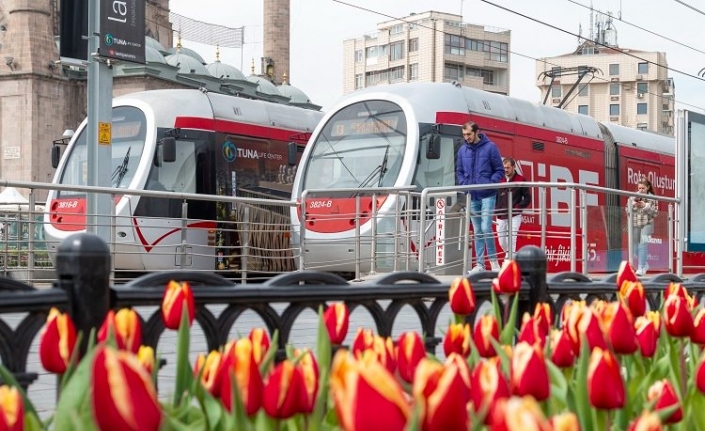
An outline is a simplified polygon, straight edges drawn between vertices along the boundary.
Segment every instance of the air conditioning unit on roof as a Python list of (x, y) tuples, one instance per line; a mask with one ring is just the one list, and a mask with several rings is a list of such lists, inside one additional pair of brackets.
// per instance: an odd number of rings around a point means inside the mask
[(644, 94), (642, 93), (638, 93), (637, 96), (637, 98), (642, 99), (644, 96)]

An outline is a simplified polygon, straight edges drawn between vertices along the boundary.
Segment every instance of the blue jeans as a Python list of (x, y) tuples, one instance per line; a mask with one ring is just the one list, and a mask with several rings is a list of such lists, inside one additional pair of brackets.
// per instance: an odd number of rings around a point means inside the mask
[(642, 227), (634, 227), (632, 238), (632, 250), (637, 253), (638, 261), (638, 268), (642, 268), (648, 266), (648, 246), (650, 237), (653, 232), (653, 224), (648, 224)]
[(471, 218), (474, 234), (474, 242), (476, 258), (476, 263), (485, 266), (485, 250), (490, 260), (497, 260), (497, 255), (495, 241), (493, 235), (492, 222), (496, 199), (496, 193), (491, 196), (477, 200), (470, 200)]

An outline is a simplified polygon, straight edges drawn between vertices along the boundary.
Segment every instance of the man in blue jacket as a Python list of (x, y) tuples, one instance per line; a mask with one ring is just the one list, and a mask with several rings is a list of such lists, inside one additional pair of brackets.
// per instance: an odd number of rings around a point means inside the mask
[[(458, 150), (456, 164), (456, 175), (458, 185), (474, 185), (498, 183), (504, 176), (503, 162), (497, 146), (479, 131), (478, 125), (473, 122), (467, 122), (462, 127), (462, 132), (464, 143)], [(469, 192), (469, 202), (474, 235), (474, 243), (476, 259), (476, 265), (468, 272), (471, 274), (485, 271), (485, 250), (489, 258), (492, 271), (498, 271), (500, 267), (497, 258), (497, 252), (493, 235), (492, 222), (496, 201), (497, 189), (475, 189)]]

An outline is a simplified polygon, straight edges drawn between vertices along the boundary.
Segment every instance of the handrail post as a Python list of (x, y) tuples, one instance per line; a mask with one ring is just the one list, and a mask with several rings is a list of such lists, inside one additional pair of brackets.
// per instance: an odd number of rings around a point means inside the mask
[(370, 274), (375, 276), (376, 272), (377, 246), (377, 214), (378, 216), (377, 207), (377, 194), (373, 192), (372, 194), (371, 221), (370, 229), (371, 241), (370, 266)]
[(355, 213), (354, 217), (355, 223), (355, 242), (356, 240), (355, 249), (355, 281), (360, 281), (361, 271), (361, 253), (362, 241), (360, 236), (361, 228), (360, 230), (361, 202), (361, 198), (359, 192), (355, 198)]
[[(674, 212), (673, 209), (673, 205), (669, 203), (668, 208), (667, 228), (668, 230), (668, 265), (669, 273), (674, 273), (673, 257), (674, 255), (674, 237), (673, 216)], [(679, 262), (681, 257), (682, 256), (676, 256), (676, 261)], [(681, 273), (675, 274), (682, 278), (682, 270)]]
[(547, 258), (544, 250), (531, 244), (523, 247), (517, 252), (515, 260), (519, 267), (523, 278), (529, 285), (530, 289), (528, 302), (522, 301), (523, 306), (518, 316), (522, 316), (524, 311), (532, 313), (537, 303), (548, 302), (549, 298), (548, 289), (546, 278), (547, 264)]
[(577, 232), (576, 225), (576, 218), (574, 212), (576, 205), (576, 192), (575, 188), (571, 187), (570, 190), (570, 207), (569, 211), (570, 219), (570, 254), (569, 252), (570, 260), (570, 271), (575, 273), (576, 269), (576, 236)]
[(546, 240), (547, 232), (546, 234), (547, 220), (547, 209), (546, 188), (542, 186), (539, 190), (539, 218), (541, 229), (541, 248), (545, 250), (546, 248)]
[(587, 276), (588, 272), (588, 263), (589, 259), (588, 252), (588, 229), (587, 216), (588, 218), (587, 209), (587, 191), (584, 189), (580, 189), (580, 225), (582, 229), (581, 239), (582, 269), (582, 273)]

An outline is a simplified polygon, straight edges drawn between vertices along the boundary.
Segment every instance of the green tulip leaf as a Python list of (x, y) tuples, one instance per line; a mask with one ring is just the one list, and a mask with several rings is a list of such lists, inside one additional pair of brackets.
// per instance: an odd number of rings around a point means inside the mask
[(493, 313), (501, 331), (503, 330), (503, 317), (498, 297), (496, 293), (493, 288), (490, 288), (491, 297), (491, 301)]
[(90, 392), (92, 368), (95, 355), (95, 348), (92, 351), (88, 352), (74, 372), (73, 377), (67, 382), (66, 386), (62, 392), (56, 407), (56, 415), (54, 421), (54, 431), (70, 431), (76, 429), (76, 415), (80, 415), (82, 419), (82, 423), (90, 424), (95, 430), (94, 420), (92, 416), (92, 410)]
[(502, 344), (507, 345), (511, 345), (514, 339), (514, 336), (516, 332), (516, 323), (518, 310), (519, 296), (517, 293), (512, 296), (512, 302), (510, 311), (507, 322), (503, 322), (503, 325), (500, 337)]
[[(330, 367), (319, 368), (320, 372), (319, 377), (319, 389), (315, 403), (314, 409), (310, 417), (310, 422), (309, 431), (318, 431), (321, 423), (326, 414), (327, 405), (329, 390), (329, 386), (328, 382), (329, 378)], [(332, 408), (328, 413), (333, 410)], [(336, 424), (337, 422), (337, 416), (336, 418)]]
[(558, 367), (549, 359), (545, 360), (551, 385), (551, 399), (559, 402), (566, 406), (568, 405), (567, 397), (568, 389), (568, 385), (562, 370)]
[(496, 354), (500, 359), (500, 364), (502, 372), (505, 376), (511, 376), (511, 361), (507, 353), (503, 348), (501, 344), (497, 340), (490, 338), (489, 340), (495, 350)]
[(330, 369), (332, 357), (332, 348), (329, 334), (323, 319), (323, 305), (319, 306), (318, 317), (317, 339), (316, 350), (316, 357), (318, 361), (319, 369)]
[(411, 418), (407, 422), (407, 424), (403, 431), (421, 431), (421, 406), (417, 403), (413, 409)]
[(192, 377), (192, 371), (188, 358), (190, 343), (190, 327), (188, 309), (185, 298), (184, 301), (180, 324), (177, 335), (177, 344), (176, 367), (175, 384), (173, 404), (174, 407), (179, 406), (180, 402), (190, 385)]
[(38, 417), (33, 414), (29, 413), (25, 413), (24, 418), (24, 431), (42, 431), (49, 428), (45, 427), (38, 418)]
[(592, 421), (591, 406), (589, 402), (587, 389), (588, 381), (588, 368), (591, 351), (585, 334), (581, 334), (581, 348), (577, 366), (576, 375), (573, 384), (575, 385), (573, 389), (575, 393), (576, 411), (582, 430), (594, 430)]
[(275, 358), (278, 351), (279, 341), (279, 335), (278, 330), (275, 330), (273, 334), (270, 342), (270, 346), (260, 364), (259, 369), (261, 375), (266, 376)]

